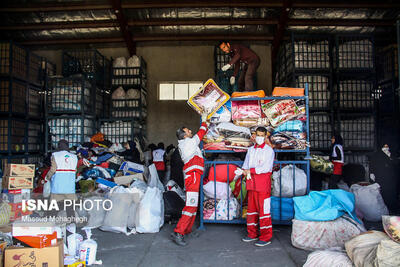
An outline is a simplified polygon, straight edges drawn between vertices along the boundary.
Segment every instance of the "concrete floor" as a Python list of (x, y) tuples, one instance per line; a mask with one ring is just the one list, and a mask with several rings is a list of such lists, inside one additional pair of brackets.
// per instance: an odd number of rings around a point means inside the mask
[(291, 230), (291, 226), (274, 226), (274, 236), (271, 245), (261, 248), (256, 247), (253, 243), (245, 243), (240, 240), (246, 233), (244, 225), (230, 225), (206, 224), (206, 230), (201, 232), (199, 237), (186, 238), (189, 244), (185, 247), (179, 247), (170, 240), (169, 236), (173, 229), (173, 226), (168, 224), (163, 226), (160, 232), (155, 234), (138, 234), (129, 236), (96, 230), (93, 231), (94, 238), (98, 244), (97, 259), (103, 261), (103, 267), (130, 266), (163, 266), (161, 267), (177, 266), (277, 266), (281, 267), (302, 266), (306, 260), (307, 256), (310, 252), (301, 250), (293, 247), (290, 240)]

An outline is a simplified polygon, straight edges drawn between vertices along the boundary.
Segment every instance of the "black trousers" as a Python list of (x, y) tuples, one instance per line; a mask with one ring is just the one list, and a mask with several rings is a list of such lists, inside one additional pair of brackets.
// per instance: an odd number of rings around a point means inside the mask
[(254, 88), (254, 84), (253, 80), (260, 63), (259, 59), (249, 63), (245, 65), (242, 71), (238, 80), (238, 87), (239, 91), (249, 91), (253, 91), (257, 88)]
[(337, 175), (333, 174), (329, 179), (328, 188), (331, 189), (338, 189), (337, 183), (342, 179), (342, 176), (341, 175)]

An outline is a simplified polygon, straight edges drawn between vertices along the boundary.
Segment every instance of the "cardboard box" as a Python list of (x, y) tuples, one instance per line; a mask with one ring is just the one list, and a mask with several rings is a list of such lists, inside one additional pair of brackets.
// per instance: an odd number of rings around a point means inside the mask
[(135, 173), (137, 174), (123, 176), (115, 177), (114, 178), (114, 182), (120, 185), (127, 185), (129, 186), (134, 180), (138, 179), (143, 181), (143, 173)]
[(36, 266), (45, 267), (43, 266), (52, 267), (63, 267), (64, 253), (63, 251), (64, 247), (62, 240), (57, 240), (57, 245), (43, 248), (16, 247), (12, 247), (6, 248), (4, 257), (5, 259), (5, 266)]
[(5, 170), (4, 175), (13, 177), (15, 176), (28, 177), (33, 178), (35, 175), (35, 165), (33, 164), (7, 164), (5, 168)]
[(0, 242), (0, 267), (3, 267), (3, 263), (4, 251), (7, 245), (7, 242)]
[(12, 224), (12, 235), (13, 237), (20, 236), (29, 236), (44, 235), (48, 235), (53, 234), (56, 230), (57, 232), (57, 225), (51, 222), (16, 222)]
[(14, 238), (33, 248), (42, 248), (51, 246), (57, 244), (57, 233), (56, 231), (49, 235), (45, 235), (25, 236), (15, 236)]
[(24, 210), (23, 211), (22, 204), (23, 203), (9, 203), (11, 210), (10, 221), (14, 221), (19, 219), (23, 217), (21, 216), (26, 216), (32, 214), (32, 211)]
[(3, 184), (3, 188), (6, 189), (6, 188), (10, 190), (21, 189), (32, 189), (33, 187), (33, 177), (12, 176), (11, 176), (3, 176), (3, 180), (2, 178)]
[(29, 189), (19, 189), (17, 190), (3, 190), (2, 197), (3, 200), (12, 203), (19, 203), (23, 201), (21, 200), (26, 200), (30, 199), (31, 194), (31, 190)]

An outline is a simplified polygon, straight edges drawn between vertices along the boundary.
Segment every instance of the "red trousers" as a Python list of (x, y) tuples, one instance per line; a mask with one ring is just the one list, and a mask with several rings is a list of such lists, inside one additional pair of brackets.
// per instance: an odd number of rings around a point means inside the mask
[(252, 238), (259, 237), (259, 240), (268, 242), (272, 237), (272, 226), (270, 210), (271, 192), (261, 192), (250, 190), (248, 193), (248, 199), (247, 222), (247, 226), (248, 236)]
[(194, 224), (196, 216), (199, 198), (199, 192), (201, 177), (201, 172), (197, 171), (193, 171), (186, 175), (189, 176), (185, 179), (186, 195), (186, 204), (182, 211), (182, 215), (174, 231), (174, 232), (179, 233), (183, 235), (191, 233), (193, 224)]

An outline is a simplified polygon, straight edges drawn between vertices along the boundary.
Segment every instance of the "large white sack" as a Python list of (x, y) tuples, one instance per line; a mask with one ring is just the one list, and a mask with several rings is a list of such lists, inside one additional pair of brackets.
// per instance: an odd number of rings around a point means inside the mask
[(135, 204), (139, 204), (143, 197), (147, 189), (147, 185), (144, 181), (140, 180), (135, 180), (130, 186), (131, 189), (133, 194), (133, 201)]
[(347, 255), (346, 252), (333, 250), (320, 250), (322, 251), (317, 251), (313, 252), (308, 255), (307, 260), (303, 267), (352, 267), (353, 265), (350, 259)]
[(126, 58), (124, 57), (119, 57), (115, 59), (113, 63), (113, 67), (117, 68), (126, 67)]
[(375, 267), (374, 261), (376, 261), (377, 251), (378, 245), (384, 240), (391, 240), (385, 233), (378, 231), (368, 231), (353, 238), (345, 243), (345, 247), (347, 254), (352, 261), (355, 267)]
[[(104, 219), (107, 212), (102, 204), (97, 205), (99, 206), (95, 205), (91, 210), (88, 211), (88, 215), (89, 217), (88, 222), (85, 228), (90, 229), (101, 227), (103, 224)], [(87, 199), (91, 200), (95, 204), (97, 200), (98, 202), (99, 203), (107, 203), (103, 201), (107, 200), (103, 197), (99, 196), (94, 196)], [(109, 209), (108, 205), (106, 208)]]
[(112, 209), (106, 213), (103, 224), (100, 228), (101, 230), (119, 233), (124, 233), (128, 235), (132, 234), (127, 231), (128, 217), (128, 211), (130, 207), (133, 202), (133, 196), (129, 188), (125, 188), (121, 186), (113, 188), (110, 192), (109, 197), (113, 205)]
[(380, 193), (380, 188), (379, 184), (375, 183), (367, 186), (363, 186), (356, 184), (352, 185), (350, 189), (353, 194), (354, 192), (355, 198), (355, 204), (357, 209), (361, 211), (367, 221), (381, 221), (382, 216), (390, 214), (386, 206)]
[(291, 237), (292, 245), (298, 248), (311, 251), (327, 249), (337, 247), (344, 248), (345, 242), (365, 231), (365, 228), (347, 216), (342, 216), (335, 220), (331, 221), (304, 221), (293, 219), (292, 232)]
[(164, 186), (159, 179), (158, 173), (156, 168), (154, 164), (153, 164), (148, 167), (149, 172), (149, 176), (148, 185), (150, 187), (157, 187), (162, 193), (165, 191)]
[[(211, 216), (208, 219), (210, 220), (232, 220), (239, 217), (239, 215), (240, 209), (239, 204), (236, 198), (233, 197), (229, 199), (229, 207), (228, 204), (228, 199), (223, 199), (219, 201), (218, 202), (216, 208), (216, 219), (215, 218), (215, 212), (213, 212)], [(229, 211), (229, 217), (228, 214), (228, 209)]]
[(392, 240), (384, 240), (378, 245), (377, 250), (377, 259), (376, 257), (377, 266), (382, 267), (389, 267), (400, 266), (400, 244)]
[(131, 88), (132, 89), (127, 90), (126, 94), (126, 98), (129, 99), (140, 99), (140, 90)]
[(135, 228), (136, 218), (136, 216), (138, 204), (137, 204), (133, 202), (130, 207), (128, 213), (128, 221), (127, 226), (130, 230), (131, 229)]
[[(305, 172), (301, 169), (292, 164), (291, 164), (282, 168), (281, 170), (273, 172), (272, 178), (273, 180), (272, 192), (272, 196), (282, 197), (286, 197), (301, 196), (306, 194), (307, 190), (307, 176)], [(280, 196), (280, 182), (282, 186), (282, 191)], [(293, 195), (293, 184), (295, 185), (295, 190)], [(293, 183), (293, 173), (295, 178), (295, 182)], [(294, 167), (294, 172), (293, 170)]]
[(127, 62), (127, 67), (140, 67), (140, 58), (138, 56), (134, 55), (128, 59)]
[(164, 213), (164, 205), (163, 201), (162, 192), (158, 188), (154, 187), (149, 187), (139, 205), (138, 209), (136, 213), (136, 231), (140, 233), (154, 233), (159, 232), (160, 227), (163, 225)]
[(203, 187), (203, 191), (206, 197), (208, 198), (215, 199), (213, 198), (219, 199), (217, 200), (222, 199), (233, 198), (233, 195), (230, 187), (227, 183), (210, 181), (205, 185)]

